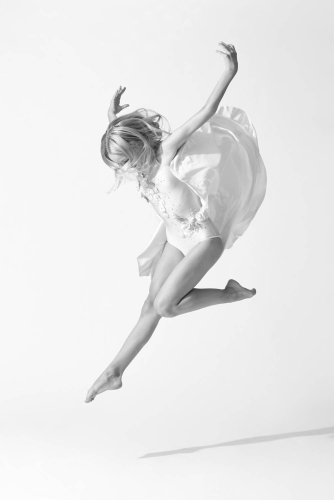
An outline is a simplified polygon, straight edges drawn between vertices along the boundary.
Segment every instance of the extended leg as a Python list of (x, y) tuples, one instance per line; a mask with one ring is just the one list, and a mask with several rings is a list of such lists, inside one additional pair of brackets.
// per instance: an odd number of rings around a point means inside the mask
[(153, 304), (156, 295), (167, 278), (172, 271), (184, 257), (180, 251), (167, 243), (165, 247), (162, 255), (156, 267), (150, 286), (149, 294), (143, 305), (140, 316), (138, 321), (126, 340), (121, 349), (114, 359), (93, 385), (87, 394), (86, 402), (90, 402), (94, 399), (96, 395), (107, 390), (119, 389), (122, 385), (122, 378), (123, 372), (151, 337), (161, 319), (161, 315), (154, 309)]

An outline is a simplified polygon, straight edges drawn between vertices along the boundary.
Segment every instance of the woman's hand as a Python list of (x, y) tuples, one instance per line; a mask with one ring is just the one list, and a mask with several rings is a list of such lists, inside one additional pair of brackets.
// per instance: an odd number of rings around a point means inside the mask
[(112, 98), (111, 101), (108, 111), (108, 115), (109, 121), (110, 122), (116, 118), (116, 114), (118, 113), (130, 105), (126, 104), (122, 106), (120, 104), (120, 99), (126, 88), (126, 87), (121, 88), (123, 87), (120, 86), (115, 93)]
[(238, 69), (238, 63), (236, 50), (232, 44), (227, 44), (223, 42), (219, 43), (221, 49), (223, 49), (222, 51), (218, 50), (215, 51), (220, 54), (224, 57), (224, 59), (227, 70), (233, 74), (233, 76), (237, 73)]

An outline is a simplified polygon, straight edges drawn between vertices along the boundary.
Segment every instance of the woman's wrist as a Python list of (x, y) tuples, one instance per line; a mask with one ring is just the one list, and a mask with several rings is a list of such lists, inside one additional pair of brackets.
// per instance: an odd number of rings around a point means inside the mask
[(237, 68), (230, 68), (224, 71), (224, 75), (226, 75), (227, 79), (230, 81), (234, 78), (238, 70)]
[(108, 115), (109, 123), (115, 119), (116, 118), (116, 114), (110, 111), (109, 110)]

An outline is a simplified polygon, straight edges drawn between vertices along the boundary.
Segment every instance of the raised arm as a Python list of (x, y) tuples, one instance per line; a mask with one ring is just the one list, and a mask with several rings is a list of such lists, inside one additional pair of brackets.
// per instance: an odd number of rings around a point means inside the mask
[(117, 114), (118, 113), (130, 105), (126, 104), (121, 106), (120, 103), (120, 99), (126, 88), (126, 87), (119, 86), (119, 87), (114, 94), (111, 100), (111, 102), (108, 111), (108, 117), (109, 123), (115, 119)]
[(216, 52), (222, 55), (224, 59), (224, 65), (225, 65), (223, 73), (217, 84), (213, 90), (206, 103), (205, 106), (212, 110), (214, 114), (217, 110), (219, 106), (220, 102), (226, 91), (230, 83), (238, 71), (238, 67), (237, 54), (233, 45), (220, 42), (220, 47), (224, 50), (216, 50)]
[(236, 74), (238, 69), (237, 54), (233, 45), (228, 45), (222, 42), (220, 44), (221, 51), (216, 51), (224, 57), (224, 69), (223, 74), (216, 85), (204, 106), (193, 116), (181, 126), (174, 131), (168, 138), (164, 140), (164, 149), (173, 152), (177, 151), (188, 139), (191, 135), (215, 114), (219, 106), (221, 100), (226, 91), (228, 86)]

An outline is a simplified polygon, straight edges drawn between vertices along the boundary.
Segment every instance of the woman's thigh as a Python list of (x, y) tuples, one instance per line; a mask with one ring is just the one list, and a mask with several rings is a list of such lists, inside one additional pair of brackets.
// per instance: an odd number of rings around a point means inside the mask
[(160, 258), (157, 264), (153, 275), (151, 281), (149, 291), (149, 297), (153, 303), (156, 296), (164, 283), (175, 267), (184, 259), (184, 255), (179, 249), (167, 242)]
[(224, 244), (220, 238), (211, 238), (203, 241), (199, 243), (176, 265), (162, 285), (155, 299), (154, 306), (159, 310), (168, 309), (178, 304), (182, 298), (194, 288), (209, 270), (218, 260), (222, 254), (224, 249)]

